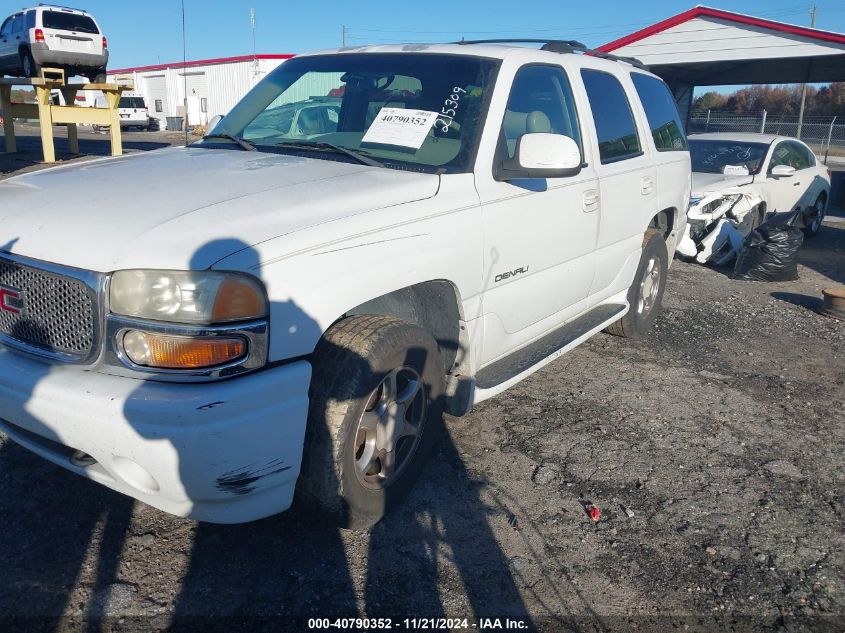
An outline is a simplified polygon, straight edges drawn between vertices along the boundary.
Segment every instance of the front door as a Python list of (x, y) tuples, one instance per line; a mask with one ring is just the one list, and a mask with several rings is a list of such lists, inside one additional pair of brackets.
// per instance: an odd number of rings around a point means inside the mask
[(3, 72), (10, 72), (12, 67), (18, 66), (17, 53), (19, 41), (15, 39), (16, 35), (13, 34), (13, 26), (18, 19), (18, 15), (8, 17), (0, 27), (0, 74)]
[[(599, 192), (596, 174), (592, 166), (585, 166), (578, 175), (563, 178), (495, 180), (496, 164), (490, 172), (476, 168), (476, 184), (482, 204), (484, 243), (483, 311), (485, 315), (485, 341), (482, 353), (482, 363), (490, 362), (535, 338), (566, 318), (566, 310), (585, 299), (593, 279), (594, 269), (593, 255), (598, 231)], [(569, 136), (582, 146), (578, 115), (567, 75), (562, 67), (549, 65), (527, 65), (517, 71), (501, 126), (495, 163), (513, 157), (518, 140), (523, 134), (543, 132)]]
[[(789, 212), (798, 207), (804, 193), (809, 186), (812, 176), (809, 172), (807, 162), (803, 155), (795, 144), (789, 141), (782, 141), (773, 148), (766, 178), (766, 187), (769, 192), (768, 211), (777, 212)], [(793, 167), (797, 171), (791, 176), (776, 176), (772, 175), (772, 169), (780, 164)]]

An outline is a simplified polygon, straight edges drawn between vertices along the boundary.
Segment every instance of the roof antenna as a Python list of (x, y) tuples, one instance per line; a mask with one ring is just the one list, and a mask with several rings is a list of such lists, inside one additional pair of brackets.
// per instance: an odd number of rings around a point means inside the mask
[(185, 147), (188, 147), (188, 105), (187, 82), (186, 40), (185, 11), (184, 0), (181, 1), (182, 21), (183, 53), (183, 73), (184, 99), (183, 105), (184, 107), (184, 129)]

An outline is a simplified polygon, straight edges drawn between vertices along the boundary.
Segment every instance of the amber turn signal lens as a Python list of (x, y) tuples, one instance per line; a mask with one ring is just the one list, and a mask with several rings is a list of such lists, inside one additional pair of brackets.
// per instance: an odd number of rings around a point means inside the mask
[(166, 369), (196, 369), (212, 367), (225, 364), (241, 358), (247, 352), (245, 339), (216, 337), (210, 338), (198, 338), (163, 335), (133, 330), (126, 333), (123, 340), (123, 347), (130, 360), (137, 365)]

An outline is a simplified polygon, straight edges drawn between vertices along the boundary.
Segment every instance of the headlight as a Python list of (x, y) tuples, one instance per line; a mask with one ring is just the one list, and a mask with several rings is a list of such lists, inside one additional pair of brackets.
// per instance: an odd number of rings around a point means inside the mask
[(110, 285), (110, 309), (112, 313), (137, 318), (190, 324), (205, 325), (262, 318), (267, 316), (268, 310), (266, 295), (260, 281), (245, 274), (211, 271), (124, 270), (113, 273)]

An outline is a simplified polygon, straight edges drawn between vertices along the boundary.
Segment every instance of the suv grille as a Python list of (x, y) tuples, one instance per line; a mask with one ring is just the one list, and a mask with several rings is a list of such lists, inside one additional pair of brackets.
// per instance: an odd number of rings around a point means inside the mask
[(3, 294), (0, 306), (0, 338), (38, 348), (57, 358), (80, 360), (91, 355), (95, 340), (96, 303), (87, 285), (80, 280), (10, 261), (0, 258), (0, 290)]

